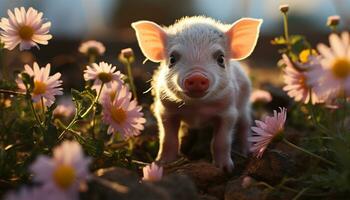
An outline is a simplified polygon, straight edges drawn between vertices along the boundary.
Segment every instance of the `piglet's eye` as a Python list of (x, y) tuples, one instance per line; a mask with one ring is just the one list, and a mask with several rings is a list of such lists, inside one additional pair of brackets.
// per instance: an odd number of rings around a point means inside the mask
[(176, 63), (177, 61), (178, 63), (179, 58), (179, 54), (175, 52), (174, 51), (171, 55), (170, 53), (169, 60), (169, 68), (173, 67)]
[(169, 62), (170, 65), (174, 65), (176, 63), (176, 59), (175, 55), (170, 55)]
[(220, 67), (225, 67), (225, 62), (224, 55), (221, 54), (217, 56), (217, 62)]

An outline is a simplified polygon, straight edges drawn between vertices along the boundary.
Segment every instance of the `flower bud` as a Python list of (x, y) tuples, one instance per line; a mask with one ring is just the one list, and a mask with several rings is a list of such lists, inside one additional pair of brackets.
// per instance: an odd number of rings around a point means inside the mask
[(128, 59), (134, 56), (133, 50), (130, 48), (125, 48), (127, 49), (123, 49), (122, 48), (121, 53), (126, 59)]
[(122, 49), (120, 54), (119, 55), (119, 60), (123, 63), (132, 63), (134, 60), (134, 54), (132, 49), (130, 48), (125, 48), (127, 49)]
[(337, 26), (339, 23), (341, 18), (339, 17), (341, 16), (335, 15), (331, 16), (329, 16), (327, 20), (327, 26)]
[(282, 4), (284, 5), (280, 5), (279, 10), (283, 13), (287, 13), (289, 9), (289, 5), (287, 4)]

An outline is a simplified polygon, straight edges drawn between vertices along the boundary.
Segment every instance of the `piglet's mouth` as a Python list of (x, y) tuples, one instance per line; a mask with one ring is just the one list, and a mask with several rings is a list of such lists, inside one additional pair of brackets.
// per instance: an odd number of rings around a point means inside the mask
[(207, 93), (208, 92), (193, 91), (184, 91), (184, 95), (185, 93), (188, 97), (193, 98), (200, 98), (204, 97)]

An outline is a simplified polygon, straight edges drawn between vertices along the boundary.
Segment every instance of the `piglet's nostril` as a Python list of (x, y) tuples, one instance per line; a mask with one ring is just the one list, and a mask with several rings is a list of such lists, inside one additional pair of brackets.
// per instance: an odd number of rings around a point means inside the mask
[(208, 78), (201, 74), (197, 73), (191, 75), (185, 79), (184, 86), (188, 93), (193, 94), (194, 94), (197, 96), (203, 95), (209, 87), (209, 82)]

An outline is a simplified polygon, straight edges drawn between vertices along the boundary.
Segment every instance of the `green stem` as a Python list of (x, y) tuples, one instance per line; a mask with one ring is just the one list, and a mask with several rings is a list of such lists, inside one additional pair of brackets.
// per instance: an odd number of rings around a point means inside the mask
[(65, 127), (65, 128), (61, 133), (58, 138), (58, 140), (61, 140), (66, 132), (66, 131), (70, 130), (73, 125), (78, 121), (77, 119), (77, 115), (75, 116), (74, 117), (67, 127)]
[(96, 105), (93, 109), (93, 114), (91, 115), (93, 115), (92, 119), (93, 118), (91, 123), (91, 127), (92, 131), (91, 129), (91, 135), (94, 140), (95, 138), (95, 132), (94, 134), (95, 127), (96, 113)]
[[(71, 129), (72, 126), (78, 121), (79, 121), (78, 110), (76, 110), (75, 115), (71, 122), (69, 124), (61, 133), (58, 138), (60, 140), (61, 140), (66, 132)], [(97, 102), (99, 98), (102, 91), (102, 89), (104, 85), (103, 82), (101, 86), (101, 87), (98, 93), (98, 94), (95, 99), (89, 107), (80, 117), (81, 118), (87, 117), (85, 116), (88, 115)]]
[(346, 125), (345, 121), (347, 117), (347, 98), (345, 90), (344, 89), (343, 102), (343, 108), (344, 106), (343, 110), (343, 114), (342, 125), (342, 132), (345, 132), (346, 131), (346, 127), (345, 123)]
[(333, 166), (337, 165), (335, 163), (324, 158), (309, 151), (294, 144), (290, 142), (284, 138), (283, 141), (284, 142), (291, 147), (292, 147), (309, 155), (310, 156), (314, 157), (332, 166)]
[(328, 135), (328, 129), (321, 124), (317, 122), (314, 111), (314, 106), (312, 104), (312, 100), (313, 102), (312, 98), (313, 94), (312, 96), (312, 89), (309, 89), (309, 93), (310, 99), (308, 103), (308, 110), (309, 110), (311, 115), (311, 119), (313, 123), (313, 125), (319, 128), (321, 132), (322, 131), (325, 135)]
[(332, 33), (337, 33), (337, 25), (333, 25), (329, 26), (331, 30)]
[(291, 46), (289, 38), (288, 24), (288, 20), (287, 13), (284, 12), (283, 14), (284, 30), (285, 39), (287, 43), (288, 52), (289, 51), (291, 50)]
[(28, 100), (33, 114), (40, 128), (41, 133), (44, 133), (44, 128), (40, 119), (38, 116), (33, 104), (32, 100), (29, 95), (29, 98), (26, 99)]
[(92, 127), (92, 138), (95, 139), (95, 135), (94, 131), (95, 127), (96, 111), (96, 105), (98, 104), (96, 104), (101, 94), (102, 90), (103, 84), (102, 84), (97, 96), (96, 100), (94, 104), (93, 111)]
[(94, 107), (98, 100), (101, 94), (104, 84), (103, 82), (102, 84), (98, 93), (98, 94), (93, 102), (90, 106), (81, 116), (83, 118), (90, 112), (93, 107), (94, 109)]
[(13, 90), (0, 89), (0, 93), (12, 95), (26, 95), (26, 94), (22, 92), (12, 91)]
[(296, 200), (300, 198), (309, 188), (307, 187), (308, 188), (304, 188), (299, 192), (298, 193), (292, 200)]
[(136, 86), (135, 88), (133, 77), (131, 68), (131, 64), (128, 58), (126, 64), (128, 75), (128, 77), (129, 83), (134, 97), (137, 101), (137, 99)]
[(92, 54), (90, 55), (89, 56), (89, 64), (92, 65), (90, 64), (95, 63), (96, 59), (96, 56)]

